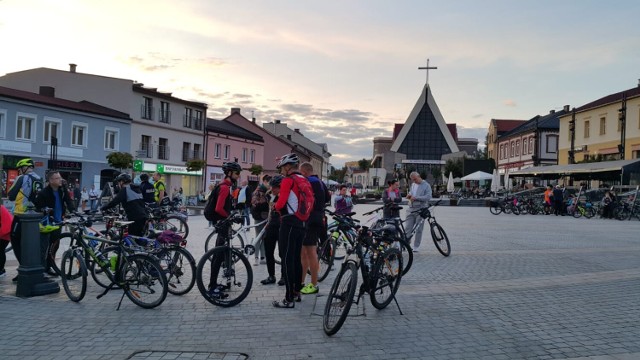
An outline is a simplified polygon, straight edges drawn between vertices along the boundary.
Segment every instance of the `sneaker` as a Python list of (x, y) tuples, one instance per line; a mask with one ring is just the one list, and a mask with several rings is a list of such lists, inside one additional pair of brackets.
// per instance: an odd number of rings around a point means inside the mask
[(289, 302), (283, 299), (284, 300), (278, 301), (273, 301), (272, 304), (274, 307), (279, 308), (293, 308), (295, 307), (295, 303), (293, 302)]
[(311, 283), (309, 283), (309, 284), (300, 290), (300, 293), (307, 295), (308, 294), (313, 294), (318, 293), (319, 289), (318, 286), (316, 286)]
[(269, 276), (269, 277), (261, 281), (261, 284), (265, 285), (272, 284), (276, 282), (275, 277)]
[(223, 292), (224, 287), (222, 286), (216, 286), (209, 289), (208, 294), (210, 297), (218, 299), (224, 299), (228, 297), (229, 295)]
[(417, 247), (415, 248), (414, 248), (411, 250), (415, 253), (419, 252), (419, 248)]
[(260, 260), (260, 264), (266, 264), (266, 259), (263, 257), (261, 257)]
[(254, 266), (256, 266), (260, 265), (259, 257), (258, 259), (257, 256), (254, 260)]
[(284, 286), (285, 284), (285, 280), (281, 277), (278, 281), (278, 285), (280, 286)]
[(0, 278), (2, 278), (6, 277), (6, 271), (4, 270), (0, 270)]

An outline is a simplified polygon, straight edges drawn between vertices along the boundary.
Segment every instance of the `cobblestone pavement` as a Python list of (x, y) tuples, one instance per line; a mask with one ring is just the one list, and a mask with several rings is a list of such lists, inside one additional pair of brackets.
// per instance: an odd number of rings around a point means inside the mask
[[(266, 277), (265, 265), (254, 266), (254, 286), (247, 300), (234, 308), (218, 308), (206, 302), (196, 289), (181, 297), (169, 295), (160, 307), (150, 310), (142, 309), (125, 299), (120, 310), (115, 310), (122, 294), (115, 290), (98, 300), (99, 288), (91, 281), (87, 296), (79, 303), (70, 302), (64, 293), (28, 298), (15, 298), (15, 261), (9, 261), (7, 277), (0, 280), (0, 359), (306, 359), (310, 358), (449, 359), (640, 359), (640, 222), (546, 216), (491, 215), (488, 208), (438, 207), (434, 214), (447, 231), (452, 244), (452, 255), (446, 258), (438, 254), (425, 231), (421, 252), (416, 255), (413, 268), (402, 280), (397, 300), (405, 315), (400, 315), (394, 304), (379, 312), (366, 299), (355, 307), (340, 332), (329, 338), (322, 330), (321, 311), (336, 270), (321, 284), (319, 295), (307, 295), (294, 309), (275, 309), (269, 303), (283, 296), (284, 289), (276, 285), (262, 286), (258, 281)], [(191, 230), (188, 248), (197, 259), (203, 254), (206, 222), (200, 215), (189, 219)], [(356, 205), (359, 214), (372, 209), (374, 205)]]

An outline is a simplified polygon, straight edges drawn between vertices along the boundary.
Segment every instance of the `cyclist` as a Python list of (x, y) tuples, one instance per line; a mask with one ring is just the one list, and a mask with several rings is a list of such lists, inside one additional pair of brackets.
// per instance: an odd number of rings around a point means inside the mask
[[(271, 194), (274, 196), (273, 200), (270, 204), (271, 209), (265, 231), (263, 243), (264, 242), (267, 269), (268, 273), (268, 277), (260, 282), (261, 284), (266, 285), (275, 283), (275, 258), (274, 256), (275, 248), (278, 242), (280, 226), (280, 214), (272, 208), (277, 201), (280, 192), (280, 188), (283, 176), (279, 175), (276, 175), (269, 180)], [(282, 267), (281, 270), (281, 275), (278, 284), (282, 286), (285, 285), (284, 281)]]
[[(37, 196), (34, 202), (36, 208), (39, 212), (46, 208), (51, 209), (51, 217), (53, 221), (57, 223), (62, 222), (64, 214), (68, 211), (74, 211), (75, 205), (70, 197), (68, 192), (63, 184), (63, 179), (58, 171), (50, 171), (47, 175), (47, 180), (48, 184)], [(58, 249), (61, 232), (61, 228), (57, 227), (58, 228), (48, 233), (48, 243), (43, 244), (42, 248), (43, 254), (46, 259), (45, 266), (45, 271), (48, 275), (55, 276), (59, 275), (51, 268), (55, 260), (55, 255)]]
[[(229, 217), (232, 209), (232, 188), (236, 183), (242, 170), (241, 166), (236, 162), (226, 162), (221, 166), (226, 178), (218, 185), (217, 195), (216, 191), (212, 191), (209, 197), (217, 196), (215, 205), (215, 217), (219, 219), (224, 219)], [(209, 288), (209, 295), (213, 297), (222, 298), (228, 297), (228, 295), (224, 294), (225, 286), (217, 283), (218, 272), (221, 259), (213, 259), (211, 270), (211, 274)], [(229, 232), (228, 224), (226, 228), (218, 229), (218, 236), (216, 240), (216, 246), (223, 246), (227, 240)]]
[[(313, 168), (312, 164), (305, 162), (300, 165), (300, 173), (307, 178), (312, 187), (314, 195), (314, 206), (306, 225), (306, 232), (302, 245), (301, 259), (302, 269), (301, 288), (300, 292), (303, 294), (313, 294), (319, 291), (317, 284), (318, 282), (319, 260), (318, 262), (317, 246), (320, 241), (325, 242), (327, 235), (324, 219), (324, 209), (327, 202), (330, 202), (330, 193), (322, 181), (315, 175), (313, 175)], [(305, 285), (304, 284), (306, 278), (307, 270), (311, 273), (311, 282)]]
[(138, 187), (134, 188), (131, 187), (132, 178), (129, 174), (123, 173), (115, 177), (115, 182), (119, 184), (120, 190), (112, 200), (107, 204), (102, 206), (100, 210), (104, 212), (106, 210), (122, 204), (129, 221), (134, 221), (134, 223), (128, 226), (128, 233), (135, 236), (143, 236), (145, 231), (144, 226), (147, 218), (147, 214), (143, 198)]
[(384, 190), (382, 194), (382, 201), (385, 206), (383, 210), (383, 218), (392, 218), (399, 217), (399, 210), (393, 209), (391, 208), (395, 205), (396, 206), (401, 203), (402, 199), (399, 190), (399, 182), (396, 178), (388, 181), (389, 189)]
[[(406, 220), (405, 227), (408, 231), (413, 228), (415, 222), (420, 221), (420, 214), (415, 211), (429, 206), (429, 201), (432, 196), (432, 191), (429, 183), (421, 178), (418, 172), (413, 171), (410, 175), (412, 182), (409, 193), (407, 197), (410, 203)], [(421, 222), (415, 233), (413, 252), (419, 252), (419, 249), (422, 238), (422, 234), (424, 222)]]
[[(29, 204), (29, 199), (32, 189), (32, 185), (34, 181), (41, 181), (41, 177), (34, 172), (34, 161), (30, 158), (24, 158), (17, 162), (16, 166), (18, 170), (19, 176), (15, 181), (8, 193), (8, 199), (15, 202), (14, 211), (14, 215), (25, 213)], [(11, 244), (18, 263), (21, 261), (21, 222), (18, 216), (14, 216), (11, 228)], [(17, 282), (17, 276), (12, 280)]]
[(149, 182), (149, 175), (145, 173), (141, 173), (140, 176), (141, 183), (140, 184), (140, 190), (142, 194), (144, 202), (148, 204), (156, 202), (155, 201), (155, 189), (153, 185)]
[(305, 235), (305, 227), (304, 222), (297, 218), (294, 213), (298, 208), (299, 200), (299, 190), (294, 184), (293, 176), (298, 176), (304, 181), (308, 181), (298, 171), (299, 157), (295, 154), (291, 153), (283, 156), (280, 160), (276, 167), (284, 177), (281, 183), (280, 196), (274, 207), (281, 214), (281, 224), (279, 236), (279, 251), (284, 271), (284, 277), (286, 289), (285, 298), (280, 301), (273, 301), (273, 306), (279, 308), (294, 308), (295, 304), (294, 301), (300, 301), (300, 281), (302, 274), (301, 255), (302, 241)]

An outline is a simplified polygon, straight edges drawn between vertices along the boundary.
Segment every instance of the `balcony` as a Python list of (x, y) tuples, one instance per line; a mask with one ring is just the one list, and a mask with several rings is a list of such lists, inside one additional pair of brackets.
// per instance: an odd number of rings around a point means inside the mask
[(152, 158), (153, 156), (153, 148), (150, 144), (146, 143), (140, 143), (140, 147), (139, 148), (136, 152), (136, 156), (139, 158)]
[(153, 107), (150, 107), (145, 105), (141, 105), (141, 117), (142, 119), (153, 120), (153, 114), (154, 110)]
[(190, 128), (192, 127), (193, 123), (195, 118), (192, 116), (183, 115), (183, 127)]
[(158, 159), (163, 160), (169, 160), (169, 146), (163, 145), (158, 145)]
[(171, 123), (171, 112), (168, 110), (164, 110), (163, 112), (162, 108), (159, 112), (159, 122), (169, 124)]

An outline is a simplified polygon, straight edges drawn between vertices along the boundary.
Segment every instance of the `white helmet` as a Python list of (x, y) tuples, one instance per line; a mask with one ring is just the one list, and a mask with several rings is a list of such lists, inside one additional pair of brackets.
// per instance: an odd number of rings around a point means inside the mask
[(289, 164), (295, 165), (299, 164), (299, 160), (298, 156), (294, 153), (290, 153), (283, 156), (280, 160), (276, 166), (277, 169), (279, 169), (283, 166)]

